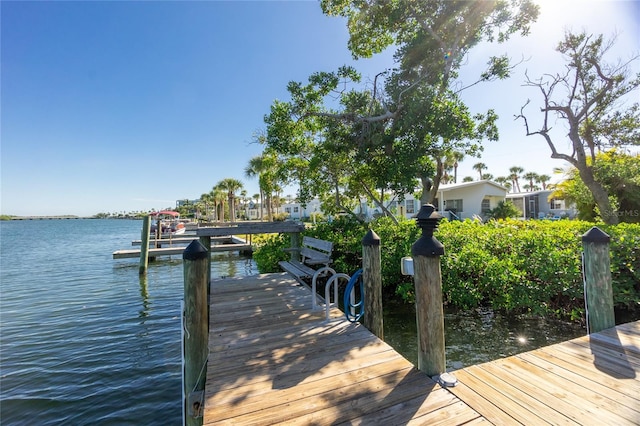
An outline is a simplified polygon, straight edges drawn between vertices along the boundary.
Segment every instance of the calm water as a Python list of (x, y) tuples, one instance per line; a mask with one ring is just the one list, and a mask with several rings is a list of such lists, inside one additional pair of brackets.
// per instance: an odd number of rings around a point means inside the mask
[[(464, 312), (445, 309), (445, 341), (446, 369), (450, 371), (476, 364), (517, 354), (523, 352), (586, 335), (586, 330), (577, 324), (542, 318), (509, 316), (497, 314), (488, 309), (481, 309)], [(384, 310), (384, 340), (414, 364), (418, 363), (415, 311), (413, 306), (401, 304), (387, 305)]]
[[(137, 259), (113, 260), (111, 254), (114, 250), (129, 248), (133, 239), (139, 239), (141, 221), (113, 220), (46, 220), (0, 222), (0, 325), (0, 424), (5, 425), (86, 425), (160, 425), (181, 424), (180, 323), (179, 315), (183, 289), (182, 259), (178, 256), (151, 264), (146, 281), (139, 280)], [(537, 320), (514, 320), (495, 315), (488, 311), (476, 311), (468, 313), (446, 313), (447, 359), (449, 370), (497, 358), (585, 334), (581, 328), (567, 324)], [(385, 305), (385, 340), (412, 362), (417, 361), (414, 307)], [(212, 277), (256, 274), (257, 270), (252, 261), (234, 254), (214, 254)]]
[[(180, 305), (183, 290), (182, 259), (178, 256), (151, 264), (146, 282), (138, 278), (138, 259), (113, 260), (111, 254), (114, 250), (130, 248), (132, 239), (139, 239), (142, 221), (112, 220), (45, 220), (0, 222), (1, 260), (0, 268), (1, 378), (1, 403), (0, 423), (4, 425), (70, 425), (99, 424), (104, 425), (181, 424), (181, 378)], [(255, 274), (251, 261), (234, 255), (217, 254), (212, 276)]]

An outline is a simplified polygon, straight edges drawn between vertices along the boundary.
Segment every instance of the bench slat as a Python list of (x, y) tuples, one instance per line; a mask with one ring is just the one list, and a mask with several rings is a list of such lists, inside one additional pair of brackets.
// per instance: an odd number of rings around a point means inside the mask
[(306, 247), (304, 247), (300, 250), (300, 254), (305, 258), (305, 262), (311, 264), (313, 261), (313, 264), (317, 264), (330, 262), (330, 257), (325, 253), (320, 252)]
[(279, 266), (286, 272), (291, 274), (298, 282), (305, 284), (304, 279), (309, 279), (315, 276), (318, 271), (311, 266), (318, 266), (323, 265), (328, 266), (332, 261), (330, 256), (332, 251), (333, 246), (332, 242), (310, 237), (303, 236), (302, 247), (289, 249), (286, 251), (298, 251), (302, 258), (302, 262), (297, 260), (283, 261), (278, 262)]
[(333, 247), (333, 243), (329, 241), (322, 240), (311, 237), (304, 236), (303, 239), (302, 245), (325, 252), (330, 255)]
[(299, 278), (309, 278), (313, 276), (316, 271), (309, 267), (298, 262), (281, 261), (279, 264), (283, 270)]

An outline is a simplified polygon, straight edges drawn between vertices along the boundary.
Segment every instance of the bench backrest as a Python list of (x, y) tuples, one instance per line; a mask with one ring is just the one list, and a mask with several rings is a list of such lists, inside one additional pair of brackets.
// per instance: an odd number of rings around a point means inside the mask
[(326, 260), (327, 262), (330, 261), (330, 257), (332, 252), (333, 243), (332, 242), (314, 238), (305, 236), (304, 235), (300, 252), (304, 263), (307, 259), (315, 261)]

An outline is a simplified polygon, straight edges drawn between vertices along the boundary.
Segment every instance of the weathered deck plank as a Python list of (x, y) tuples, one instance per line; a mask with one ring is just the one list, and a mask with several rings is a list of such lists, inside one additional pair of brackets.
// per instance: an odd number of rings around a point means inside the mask
[[(324, 311), (312, 311), (309, 290), (284, 274), (270, 274), (254, 277), (225, 279), (213, 282), (204, 424), (260, 425), (265, 424), (317, 425), (324, 424), (362, 425), (367, 424), (393, 425), (568, 424), (640, 424), (640, 322), (625, 324), (610, 330), (503, 359), (465, 368), (454, 372), (460, 383), (455, 388), (443, 389), (362, 326), (344, 321), (324, 321)], [(342, 316), (338, 310), (332, 310), (332, 316)]]
[[(450, 390), (494, 424), (505, 420), (500, 415), (500, 410), (513, 416), (513, 420), (523, 424), (548, 422), (552, 424), (598, 424), (635, 425), (640, 424), (640, 364), (638, 357), (640, 346), (640, 322), (634, 322), (594, 334), (503, 359), (465, 368), (454, 373), (462, 384)], [(522, 406), (526, 410), (520, 411), (506, 398)], [(530, 412), (532, 421), (526, 420)], [(534, 415), (540, 417), (536, 421)]]
[[(479, 418), (478, 414), (420, 372), (409, 362), (359, 324), (352, 324), (345, 321), (324, 321), (324, 310), (312, 311), (309, 290), (284, 274), (270, 274), (257, 277), (214, 281), (211, 288), (210, 351), (207, 378), (204, 424), (359, 424), (405, 424), (412, 419), (423, 418), (428, 421), (458, 424)], [(332, 316), (343, 316), (339, 311), (333, 309)]]

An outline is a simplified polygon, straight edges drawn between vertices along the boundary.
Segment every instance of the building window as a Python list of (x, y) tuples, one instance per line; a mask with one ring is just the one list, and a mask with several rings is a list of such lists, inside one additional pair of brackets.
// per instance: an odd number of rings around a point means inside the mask
[(415, 212), (415, 200), (406, 200), (406, 213), (409, 214), (414, 214)]
[(298, 208), (297, 206), (293, 208), (294, 213), (298, 213), (299, 211), (299, 206)]
[(491, 210), (490, 205), (490, 199), (486, 198), (484, 198), (481, 203), (481, 212), (483, 213), (487, 213)]
[(457, 199), (455, 200), (445, 200), (445, 210), (449, 210), (454, 211), (454, 213), (463, 211), (463, 200), (461, 199)]
[(563, 200), (553, 199), (550, 202), (550, 208), (553, 209), (564, 209)]
[(524, 215), (524, 199), (522, 198), (513, 198), (509, 200), (514, 204), (514, 205), (523, 217)]
[(291, 209), (290, 207), (286, 207), (285, 210), (285, 212), (289, 214), (291, 213)]

